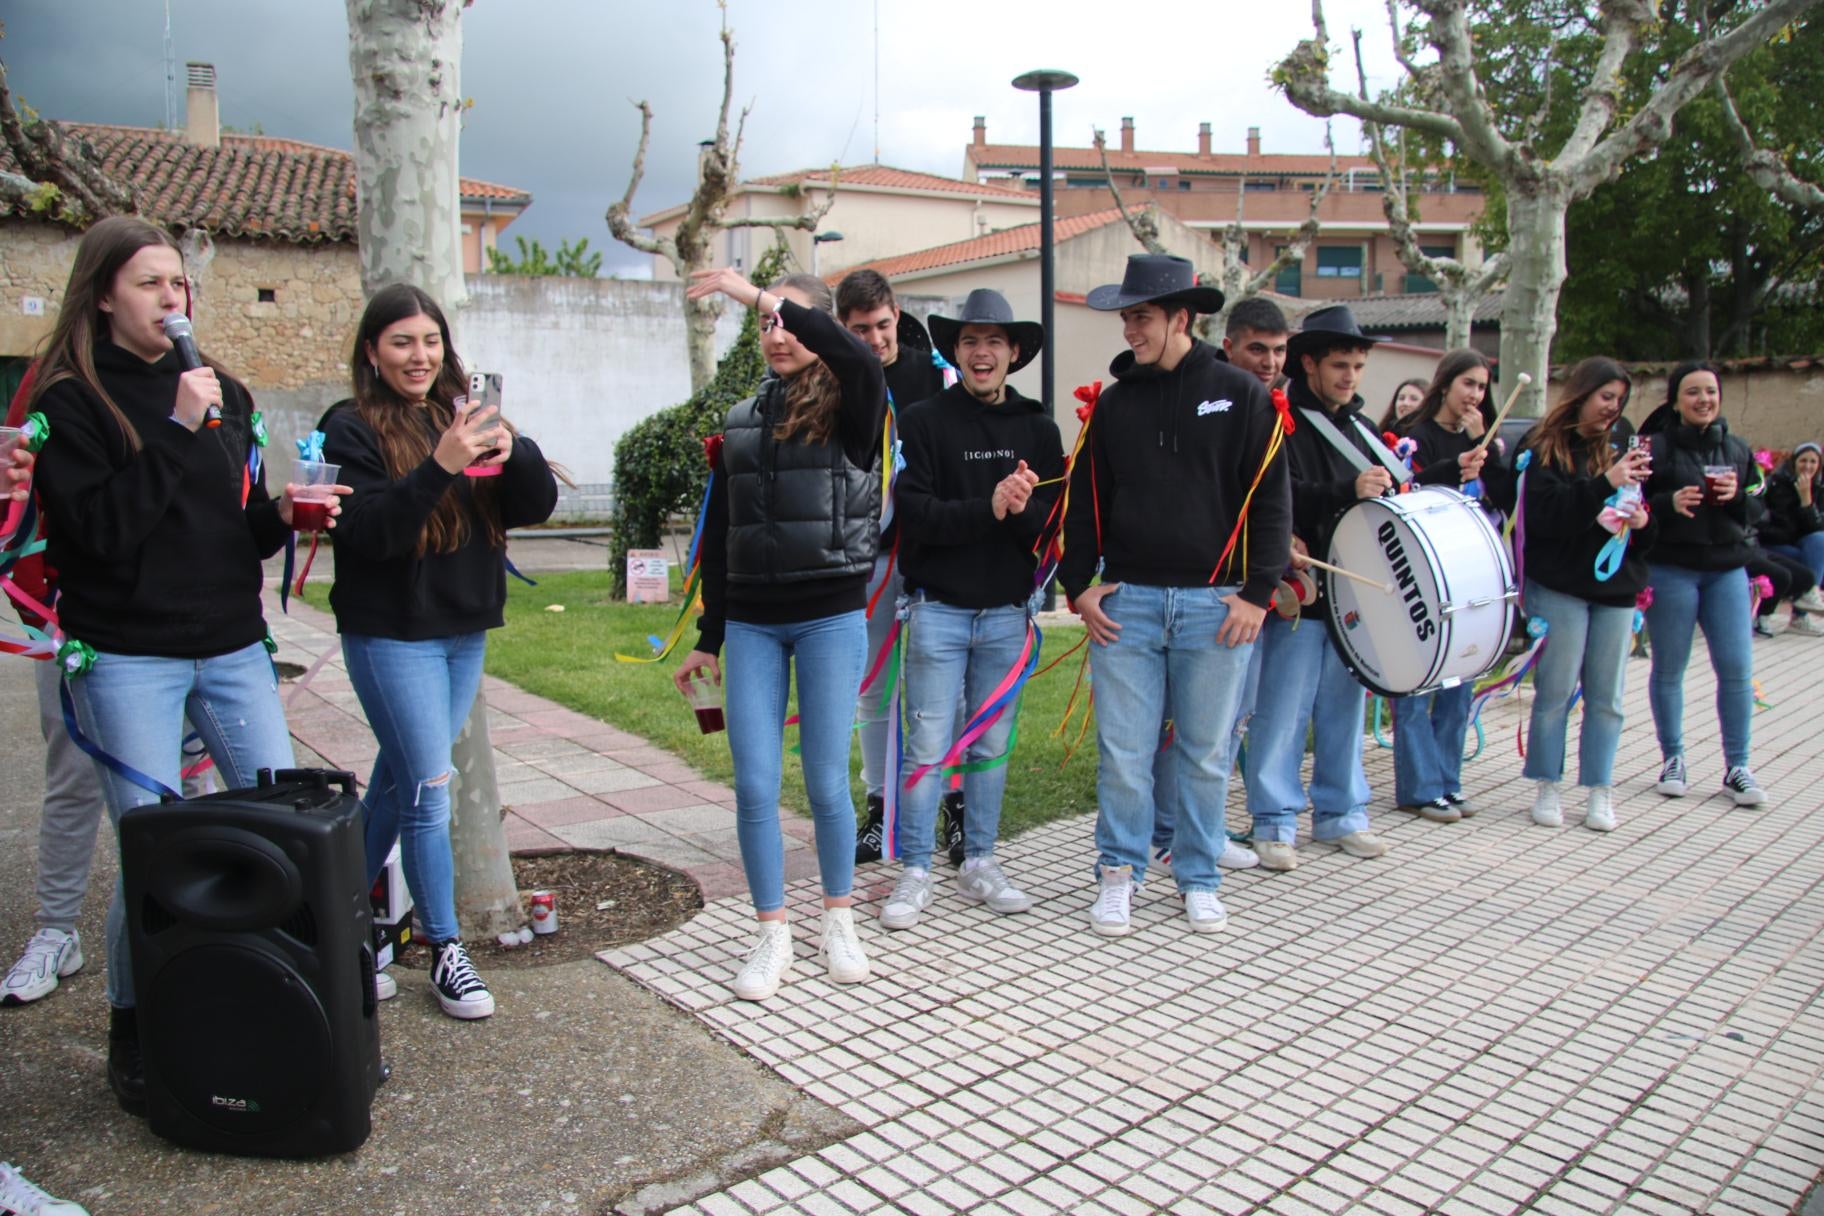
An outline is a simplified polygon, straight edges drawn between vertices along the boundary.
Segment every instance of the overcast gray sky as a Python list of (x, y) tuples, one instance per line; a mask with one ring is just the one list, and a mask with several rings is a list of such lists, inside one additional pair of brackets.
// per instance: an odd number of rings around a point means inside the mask
[[(890, 165), (957, 176), (974, 114), (986, 115), (992, 141), (1037, 143), (1037, 99), (1009, 87), (1012, 77), (1036, 66), (1072, 70), (1083, 83), (1056, 97), (1056, 141), (1087, 146), (1092, 124), (1116, 133), (1123, 115), (1135, 116), (1141, 148), (1194, 149), (1198, 122), (1212, 122), (1217, 150), (1241, 151), (1247, 126), (1259, 126), (1268, 151), (1321, 151), (1324, 124), (1295, 110), (1265, 82), (1272, 65), (1310, 29), (1304, 4), (1157, 0), (1139, 5), (1062, 0), (1044, 4), (998, 0), (807, 0), (729, 0), (727, 15), (737, 39), (736, 100), (754, 106), (742, 159), (743, 176), (875, 159), (875, 13), (878, 17), (879, 160)], [(649, 99), (655, 111), (653, 142), (636, 214), (683, 201), (691, 189), (696, 141), (712, 136), (720, 90), (718, 13), (713, 0), (477, 0), (464, 16), (463, 92), (475, 99), (462, 139), (462, 173), (530, 190), (535, 203), (510, 231), (555, 245), (560, 238), (588, 237), (612, 271), (643, 274), (650, 260), (611, 241), (602, 213), (624, 191), (639, 124), (630, 100)], [(183, 122), (182, 63), (198, 59), (216, 64), (223, 124), (344, 148), (353, 144), (345, 7), (336, 0), (168, 0), (177, 70), (176, 121)], [(164, 0), (0, 0), (6, 35), (0, 46), (15, 94), (52, 118), (157, 127), (165, 118)], [(1327, 7), (1332, 36), (1343, 40), (1352, 21), (1369, 30), (1372, 82), (1389, 84), (1392, 70), (1381, 0), (1332, 0)], [(1339, 151), (1358, 150), (1358, 130), (1338, 120)]]

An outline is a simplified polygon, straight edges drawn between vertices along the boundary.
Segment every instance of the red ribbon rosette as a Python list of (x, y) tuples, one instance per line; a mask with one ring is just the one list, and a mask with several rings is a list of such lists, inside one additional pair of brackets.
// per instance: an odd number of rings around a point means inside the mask
[(719, 459), (725, 435), (719, 433), (704, 436), (702, 443), (710, 470), (714, 472), (719, 466)]
[(1279, 416), (1283, 429), (1286, 434), (1294, 433), (1296, 429), (1296, 422), (1291, 409), (1288, 397), (1282, 389), (1275, 388), (1270, 391), (1270, 397), (1274, 408)]
[(1075, 398), (1084, 403), (1076, 410), (1076, 414), (1080, 421), (1086, 422), (1092, 413), (1099, 399), (1102, 383), (1099, 379), (1089, 385), (1078, 386), (1074, 391)]

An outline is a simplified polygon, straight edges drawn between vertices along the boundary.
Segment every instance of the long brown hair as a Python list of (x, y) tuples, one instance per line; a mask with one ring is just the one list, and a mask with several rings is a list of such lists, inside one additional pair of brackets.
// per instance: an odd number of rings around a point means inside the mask
[(1632, 388), (1632, 378), (1620, 363), (1608, 357), (1597, 356), (1583, 359), (1571, 369), (1559, 399), (1536, 426), (1527, 444), (1537, 458), (1567, 473), (1585, 472), (1593, 476), (1606, 472), (1614, 461), (1610, 443), (1598, 441), (1587, 444), (1587, 469), (1578, 469), (1576, 458), (1578, 415), (1585, 402), (1604, 386), (1617, 380), (1624, 385), (1620, 406), (1625, 410)]
[(1392, 431), (1400, 418), (1397, 409), (1399, 396), (1409, 387), (1416, 388), (1422, 395), (1428, 387), (1427, 382), (1419, 378), (1411, 378), (1401, 381), (1389, 399), (1389, 403), (1379, 423), (1378, 429), (1383, 432)]
[(1446, 353), (1438, 364), (1432, 381), (1418, 407), (1402, 419), (1397, 419), (1389, 429), (1400, 435), (1410, 435), (1421, 423), (1435, 419), (1441, 409), (1446, 395), (1459, 377), (1478, 368), (1487, 373), (1491, 367), (1487, 358), (1476, 350), (1464, 348)]
[[(394, 284), (375, 292), (364, 311), (355, 338), (350, 363), (353, 396), (359, 416), (373, 432), (390, 478), (402, 479), (432, 454), (436, 439), (454, 420), (454, 400), (467, 392), (467, 375), (453, 346), (448, 321), (437, 303), (425, 292), (409, 284)], [(398, 396), (381, 377), (368, 352), (390, 325), (419, 315), (431, 318), (440, 330), (443, 358), (440, 370), (421, 407)], [(475, 507), (493, 548), (504, 548), (505, 538), (493, 487), (479, 479), (458, 478), (440, 498), (419, 537), (416, 553), (452, 553), (469, 539), (470, 520), (457, 486), (467, 480)], [(425, 413), (434, 426), (426, 428)]]
[[(37, 357), (31, 401), (33, 407), (52, 386), (67, 380), (78, 380), (98, 398), (113, 417), (131, 453), (139, 453), (142, 443), (135, 427), (101, 383), (94, 361), (94, 348), (98, 340), (111, 335), (107, 314), (100, 310), (101, 301), (112, 291), (115, 279), (127, 262), (145, 247), (160, 245), (174, 250), (182, 261), (181, 249), (167, 231), (138, 216), (117, 216), (102, 219), (87, 230), (79, 243), (65, 294), (54, 324)], [(203, 361), (225, 379), (231, 378), (219, 364), (205, 356)]]
[[(834, 375), (820, 358), (786, 379), (785, 414), (774, 430), (775, 438), (784, 442), (801, 433), (805, 442), (814, 445), (825, 444), (834, 432), (841, 401), (840, 387)], [(775, 294), (782, 289), (793, 289), (803, 294), (811, 307), (834, 314), (833, 299), (828, 285), (819, 277), (808, 274), (793, 274), (777, 281), (767, 289)]]

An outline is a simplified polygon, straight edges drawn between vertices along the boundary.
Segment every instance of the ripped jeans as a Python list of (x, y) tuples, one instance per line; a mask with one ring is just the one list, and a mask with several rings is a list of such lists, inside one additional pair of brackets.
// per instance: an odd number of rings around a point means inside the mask
[(349, 677), (380, 748), (363, 800), (366, 811), (365, 850), (369, 881), (377, 877), (395, 841), (400, 841), (404, 874), (426, 939), (435, 943), (460, 936), (454, 903), (453, 862), (449, 836), (451, 756), (453, 742), (465, 724), (480, 683), (487, 635), (480, 632), (415, 642), (345, 633), (340, 640)]

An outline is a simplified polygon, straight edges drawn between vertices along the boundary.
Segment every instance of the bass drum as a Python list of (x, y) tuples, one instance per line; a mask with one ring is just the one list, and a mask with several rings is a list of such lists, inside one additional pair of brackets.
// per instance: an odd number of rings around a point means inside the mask
[(1393, 587), (1391, 594), (1322, 570), (1329, 632), (1345, 664), (1363, 685), (1382, 696), (1408, 696), (1473, 680), (1494, 665), (1504, 651), (1514, 623), (1516, 587), (1511, 559), (1499, 534), (1475, 501), (1454, 490), (1431, 486), (1397, 496), (1357, 501), (1339, 514), (1327, 556), (1329, 562)]

